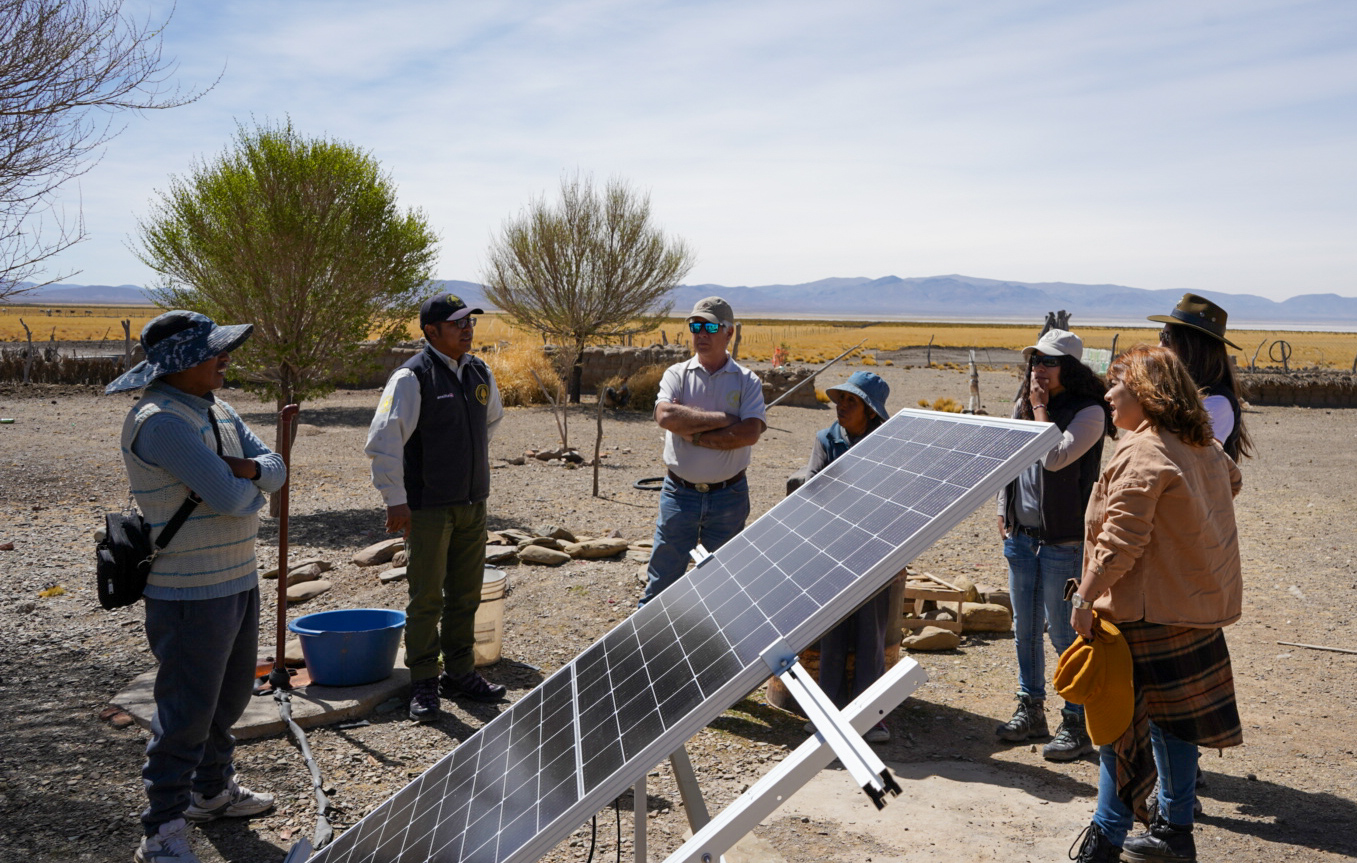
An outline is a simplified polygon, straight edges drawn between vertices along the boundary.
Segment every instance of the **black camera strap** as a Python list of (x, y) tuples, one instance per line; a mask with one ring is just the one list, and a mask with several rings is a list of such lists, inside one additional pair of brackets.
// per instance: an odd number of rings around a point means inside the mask
[[(189, 495), (172, 516), (155, 540), (153, 552), (149, 560), (153, 561), (157, 553), (164, 549), (187, 520), (195, 508), (203, 499), (195, 492), (190, 490)], [(213, 405), (209, 407), (209, 423), (216, 442), (216, 450), (218, 455), (222, 455), (222, 441), (220, 432), (218, 428), (217, 406)]]

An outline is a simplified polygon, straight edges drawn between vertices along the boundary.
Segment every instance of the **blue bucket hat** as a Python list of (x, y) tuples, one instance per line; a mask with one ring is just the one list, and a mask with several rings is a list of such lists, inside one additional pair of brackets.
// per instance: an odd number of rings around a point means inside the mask
[(189, 369), (222, 353), (234, 351), (249, 338), (253, 330), (252, 324), (220, 326), (203, 314), (185, 310), (173, 310), (158, 316), (143, 327), (140, 338), (146, 358), (106, 386), (105, 394), (109, 394), (143, 388), (158, 378)]
[(878, 375), (867, 371), (859, 371), (851, 375), (844, 383), (826, 389), (828, 396), (837, 403), (836, 392), (844, 392), (851, 393), (862, 399), (865, 404), (884, 420), (891, 418), (884, 407), (890, 391), (889, 385)]

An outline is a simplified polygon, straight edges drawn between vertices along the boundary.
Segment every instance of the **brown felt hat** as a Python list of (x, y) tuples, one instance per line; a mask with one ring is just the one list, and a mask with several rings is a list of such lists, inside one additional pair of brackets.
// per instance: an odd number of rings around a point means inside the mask
[(1061, 656), (1053, 681), (1056, 690), (1066, 701), (1083, 705), (1086, 725), (1091, 741), (1096, 745), (1106, 745), (1116, 742), (1131, 724), (1134, 710), (1133, 661), (1127, 642), (1115, 625), (1101, 618), (1095, 610), (1092, 639), (1077, 638)]
[(1239, 350), (1243, 349), (1226, 338), (1227, 314), (1225, 310), (1206, 298), (1190, 293), (1186, 293), (1168, 316), (1161, 315), (1149, 316), (1147, 320), (1155, 322), (1186, 326), (1207, 334)]

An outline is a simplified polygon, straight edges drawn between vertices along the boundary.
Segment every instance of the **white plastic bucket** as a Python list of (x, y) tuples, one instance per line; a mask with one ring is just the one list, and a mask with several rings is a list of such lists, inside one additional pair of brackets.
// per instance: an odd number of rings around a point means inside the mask
[(473, 652), (475, 665), (479, 667), (497, 663), (501, 657), (504, 621), (504, 600), (506, 580), (506, 571), (487, 565), (484, 572), (480, 604), (475, 615), (474, 629), (475, 637)]

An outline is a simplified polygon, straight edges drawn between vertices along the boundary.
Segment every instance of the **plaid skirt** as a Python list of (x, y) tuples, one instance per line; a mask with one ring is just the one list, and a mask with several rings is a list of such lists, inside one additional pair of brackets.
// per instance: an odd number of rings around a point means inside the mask
[(1236, 705), (1232, 668), (1223, 630), (1160, 625), (1139, 621), (1118, 624), (1132, 654), (1135, 697), (1132, 724), (1115, 744), (1117, 767), (1116, 785), (1118, 796), (1143, 824), (1150, 822), (1145, 802), (1157, 778), (1149, 731), (1150, 721), (1180, 739), (1200, 747), (1221, 749), (1242, 744), (1242, 728)]

